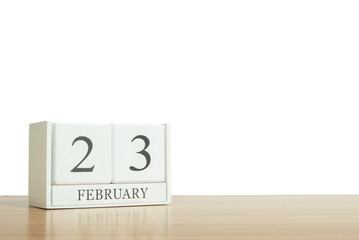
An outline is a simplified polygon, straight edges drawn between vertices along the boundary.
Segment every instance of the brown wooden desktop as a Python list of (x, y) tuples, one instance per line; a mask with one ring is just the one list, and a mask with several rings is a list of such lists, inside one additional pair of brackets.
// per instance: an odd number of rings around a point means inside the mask
[(249, 239), (256, 240), (281, 239), (285, 240), (298, 239), (328, 240), (333, 239), (343, 240), (348, 239), (359, 240), (359, 195), (337, 195), (319, 196), (314, 195), (310, 196), (173, 196), (172, 204), (168, 205), (133, 207), (121, 207), (74, 209), (46, 210), (29, 207), (27, 197), (0, 197), (0, 239), (8, 240), (15, 239), (207, 239)]

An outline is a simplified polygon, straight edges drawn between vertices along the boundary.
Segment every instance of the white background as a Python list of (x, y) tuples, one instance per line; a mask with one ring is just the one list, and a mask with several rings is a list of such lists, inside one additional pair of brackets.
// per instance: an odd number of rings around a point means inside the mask
[(60, 122), (101, 123), (157, 123), (168, 122), (172, 124), (172, 194), (302, 194), (359, 193), (359, 3), (355, 1), (169, 1), (14, 1), (0, 1), (0, 101), (1, 105), (0, 144), (0, 195), (26, 195), (28, 180), (28, 123), (49, 120)]

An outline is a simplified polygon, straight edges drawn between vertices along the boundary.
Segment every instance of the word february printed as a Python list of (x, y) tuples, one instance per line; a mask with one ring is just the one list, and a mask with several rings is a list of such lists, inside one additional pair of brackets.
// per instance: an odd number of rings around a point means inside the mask
[(118, 200), (123, 199), (138, 199), (142, 198), (145, 199), (146, 197), (146, 193), (148, 190), (148, 188), (133, 188), (127, 189), (117, 188), (111, 189), (105, 188), (107, 189), (78, 189), (78, 201), (82, 201), (87, 200), (85, 201), (100, 200), (110, 200), (114, 199)]

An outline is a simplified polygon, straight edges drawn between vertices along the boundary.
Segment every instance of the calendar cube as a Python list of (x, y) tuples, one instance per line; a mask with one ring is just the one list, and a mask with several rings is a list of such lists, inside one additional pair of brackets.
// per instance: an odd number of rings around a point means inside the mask
[(170, 186), (170, 124), (156, 125), (128, 125), (116, 124), (110, 125), (53, 123), (49, 121), (44, 121), (30, 124), (29, 133), (29, 205), (47, 209), (126, 206), (166, 204), (171, 203)]
[(120, 125), (114, 124), (112, 127), (112, 157), (113, 161), (112, 176), (112, 182), (115, 183), (140, 182), (165, 182), (165, 125)]
[(64, 124), (54, 123), (52, 127), (52, 167), (53, 173), (52, 180), (53, 184), (59, 185), (64, 184), (88, 184), (111, 183), (111, 125), (105, 125), (71, 124)]

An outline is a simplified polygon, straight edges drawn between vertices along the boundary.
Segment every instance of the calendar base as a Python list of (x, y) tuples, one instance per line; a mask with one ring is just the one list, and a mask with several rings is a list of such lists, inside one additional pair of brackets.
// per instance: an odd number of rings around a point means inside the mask
[(164, 204), (168, 203), (166, 192), (166, 183), (144, 183), (136, 184), (130, 183), (132, 184), (107, 184), (85, 185), (52, 185), (52, 206), (56, 208), (83, 207), (97, 207), (110, 205), (113, 206), (123, 206), (151, 204), (151, 205), (158, 204)]

